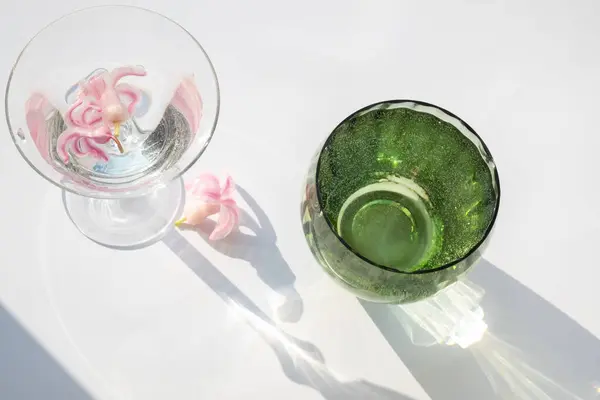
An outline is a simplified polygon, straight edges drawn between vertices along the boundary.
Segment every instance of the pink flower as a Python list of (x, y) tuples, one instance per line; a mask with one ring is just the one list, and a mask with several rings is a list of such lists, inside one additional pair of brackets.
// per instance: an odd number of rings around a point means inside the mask
[[(104, 161), (108, 161), (108, 154), (99, 145), (111, 140), (116, 143), (121, 153), (123, 153), (123, 148), (118, 138), (117, 124), (121, 123), (129, 119), (142, 97), (140, 90), (126, 83), (118, 83), (119, 80), (126, 76), (146, 76), (146, 71), (142, 66), (135, 67), (119, 67), (110, 72), (106, 71), (92, 77), (85, 81), (80, 82), (78, 96), (74, 103), (70, 106), (66, 114), (65, 121), (68, 127), (60, 136), (57, 143), (57, 150), (60, 157), (65, 164), (69, 161), (69, 148), (79, 157), (87, 155)], [(110, 130), (114, 126), (115, 134)]]
[(193, 201), (190, 206), (186, 208), (185, 216), (175, 223), (177, 227), (184, 223), (188, 225), (197, 225), (203, 222), (207, 217), (218, 213), (217, 223), (209, 238), (211, 240), (220, 240), (230, 234), (237, 225), (239, 221), (239, 209), (236, 202), (232, 197), (235, 190), (235, 184), (230, 176), (227, 177), (222, 188), (217, 177), (211, 174), (202, 174), (190, 183), (185, 185), (186, 192), (191, 195)]
[(75, 127), (69, 128), (58, 137), (56, 148), (57, 152), (61, 159), (66, 164), (69, 160), (69, 148), (76, 155), (80, 157), (82, 156), (89, 155), (97, 159), (108, 161), (108, 156), (105, 151), (97, 145), (102, 144), (114, 139), (122, 152), (120, 143), (114, 136), (109, 129), (104, 126), (101, 126), (94, 130)]
[(66, 121), (68, 125), (88, 128), (102, 121), (109, 128), (116, 124), (128, 120), (142, 97), (140, 90), (131, 85), (117, 82), (125, 76), (146, 76), (146, 71), (142, 66), (136, 67), (123, 67), (117, 68), (110, 72), (106, 72), (93, 76), (86, 81), (80, 82), (80, 86), (78, 98), (69, 109), (66, 116)]

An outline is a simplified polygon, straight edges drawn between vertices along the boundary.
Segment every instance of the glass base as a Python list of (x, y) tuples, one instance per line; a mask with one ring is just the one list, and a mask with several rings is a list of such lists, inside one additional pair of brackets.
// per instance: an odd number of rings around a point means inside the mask
[(174, 227), (174, 223), (182, 214), (185, 201), (183, 181), (179, 179), (160, 189), (148, 195), (136, 198), (114, 199), (98, 199), (80, 196), (63, 190), (63, 203), (68, 215), (80, 232), (93, 241), (107, 247), (121, 249), (135, 249), (148, 246), (160, 240), (168, 231)]

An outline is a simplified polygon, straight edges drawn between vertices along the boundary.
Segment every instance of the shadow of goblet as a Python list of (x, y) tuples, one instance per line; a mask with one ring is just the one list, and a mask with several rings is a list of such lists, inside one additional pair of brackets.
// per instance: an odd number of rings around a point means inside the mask
[(404, 305), (384, 305), (361, 301), (362, 306), (399, 357), (433, 400), (496, 399), (574, 400), (579, 399), (597, 399), (600, 394), (600, 340), (553, 305), (487, 261), (483, 259), (466, 278), (431, 298), (416, 303)]
[(228, 308), (237, 315), (268, 344), (275, 354), (284, 374), (290, 381), (317, 390), (325, 400), (414, 400), (405, 395), (362, 379), (347, 381), (342, 380), (337, 373), (329, 369), (319, 348), (310, 342), (299, 339), (285, 332), (272, 320), (250, 299), (178, 232), (172, 231), (163, 239), (163, 243), (187, 265), (193, 273), (224, 301)]
[(207, 239), (217, 223), (211, 219), (206, 219), (202, 224), (194, 226), (182, 224), (181, 229), (195, 231), (215, 250), (229, 257), (245, 260), (256, 270), (257, 276), (279, 296), (283, 299), (277, 306), (275, 311), (278, 319), (285, 322), (296, 322), (301, 318), (303, 311), (303, 301), (295, 287), (296, 277), (277, 246), (277, 236), (269, 219), (264, 211), (247, 191), (237, 184), (236, 189), (248, 206), (254, 217), (244, 209), (240, 209), (240, 226), (245, 228), (251, 233), (245, 233), (238, 229), (234, 230), (227, 238), (217, 241)]

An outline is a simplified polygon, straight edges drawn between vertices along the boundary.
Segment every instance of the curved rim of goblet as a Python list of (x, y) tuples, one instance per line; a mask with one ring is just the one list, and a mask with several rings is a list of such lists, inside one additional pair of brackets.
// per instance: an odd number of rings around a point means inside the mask
[[(47, 24), (36, 33), (26, 44), (20, 52), (10, 71), (5, 91), (5, 117), (11, 138), (15, 146), (23, 158), (31, 168), (47, 181), (65, 191), (81, 196), (99, 198), (129, 197), (133, 193), (137, 196), (142, 196), (151, 192), (155, 189), (179, 178), (193, 166), (199, 159), (205, 151), (211, 141), (217, 126), (220, 112), (220, 88), (218, 78), (213, 64), (206, 51), (199, 42), (187, 29), (177, 22), (170, 18), (158, 12), (141, 7), (129, 5), (99, 5), (78, 9), (63, 15)], [(101, 8), (109, 8), (132, 9), (156, 15), (161, 17), (180, 28), (183, 32), (187, 34), (198, 47), (203, 54), (207, 61), (216, 87), (216, 107), (214, 121), (209, 131), (208, 138), (196, 156), (167, 181), (159, 181), (159, 183), (149, 186), (147, 190), (140, 191), (136, 190), (131, 191), (126, 190), (117, 192), (110, 191), (96, 196), (92, 196), (87, 193), (81, 192), (55, 181), (47, 176), (34, 165), (21, 148), (17, 142), (17, 138), (10, 121), (8, 101), (13, 75), (18, 66), (23, 55), (33, 41), (46, 30), (62, 20), (78, 13)]]
[(497, 193), (494, 212), (492, 218), (481, 239), (474, 245), (469, 250), (465, 255), (441, 266), (433, 269), (415, 271), (411, 272), (402, 271), (376, 263), (363, 256), (356, 251), (340, 236), (330, 220), (325, 215), (324, 218), (329, 228), (338, 240), (353, 254), (369, 264), (375, 267), (394, 273), (413, 275), (432, 273), (447, 269), (456, 265), (470, 257), (486, 240), (489, 236), (495, 224), (499, 209), (501, 196), (499, 176), (497, 168), (490, 151), (485, 143), (472, 127), (459, 117), (451, 112), (439, 106), (419, 100), (403, 99), (380, 101), (366, 106), (354, 112), (348, 116), (334, 128), (325, 141), (320, 151), (316, 168), (316, 193), (319, 206), (323, 211), (323, 201), (319, 184), (320, 180), (319, 174), (323, 151), (331, 142), (340, 126), (344, 124), (361, 113), (368, 110), (384, 104), (391, 104), (412, 103), (423, 106), (434, 108), (455, 119), (461, 123), (480, 142), (485, 153), (489, 158), (488, 162), (493, 168), (492, 177), (494, 181)]

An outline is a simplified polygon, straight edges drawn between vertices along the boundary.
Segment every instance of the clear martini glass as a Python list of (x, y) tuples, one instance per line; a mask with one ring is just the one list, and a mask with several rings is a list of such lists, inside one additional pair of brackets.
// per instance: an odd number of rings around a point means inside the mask
[(148, 245), (160, 239), (172, 226), (181, 213), (184, 201), (184, 192), (181, 177), (202, 155), (213, 135), (219, 114), (219, 87), (213, 66), (207, 54), (195, 38), (179, 24), (156, 12), (129, 6), (102, 6), (80, 10), (59, 18), (38, 32), (20, 53), (11, 72), (6, 89), (6, 117), (12, 140), (28, 165), (46, 180), (62, 189), (65, 208), (76, 227), (91, 240), (114, 248), (136, 248)]

